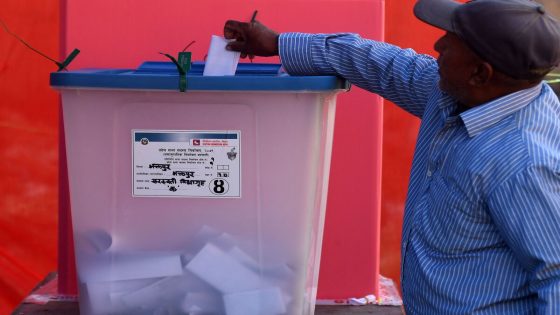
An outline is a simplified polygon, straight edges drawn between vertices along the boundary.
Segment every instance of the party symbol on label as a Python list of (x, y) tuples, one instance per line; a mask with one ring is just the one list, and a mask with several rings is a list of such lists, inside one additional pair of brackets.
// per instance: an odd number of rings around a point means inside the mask
[(230, 150), (232, 151), (227, 152), (227, 155), (229, 159), (233, 161), (237, 156), (237, 152), (235, 152), (235, 147), (234, 147)]

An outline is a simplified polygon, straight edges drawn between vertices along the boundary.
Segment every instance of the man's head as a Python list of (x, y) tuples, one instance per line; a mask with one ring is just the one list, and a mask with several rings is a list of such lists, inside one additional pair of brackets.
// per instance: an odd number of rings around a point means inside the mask
[[(451, 0), (418, 0), (413, 11), (419, 19), (429, 24), (444, 30), (448, 33), (436, 43), (435, 48), (440, 54), (440, 59), (444, 59), (446, 53), (461, 54), (448, 49), (462, 49), (469, 60), (474, 68), (464, 69), (466, 71), (482, 71), (474, 81), (484, 81), (484, 75), (489, 75), (489, 82), (510, 85), (539, 82), (546, 74), (560, 63), (560, 22), (550, 16), (540, 4), (529, 0), (474, 0), (464, 4)], [(444, 74), (455, 69), (445, 69), (445, 61), (440, 60), (440, 69), (442, 81), (447, 79)], [(471, 79), (471, 73), (464, 73), (466, 79)], [(441, 82), (442, 88), (446, 92), (445, 82)], [(463, 45), (455, 43), (455, 39), (462, 41)], [(474, 53), (473, 57), (469, 52)]]
[(475, 52), (499, 71), (515, 79), (522, 79), (529, 80), (541, 78), (560, 63), (560, 22), (547, 14), (543, 6), (530, 0), (477, 0), (468, 2), (464, 4), (450, 0), (419, 0), (414, 9), (415, 15), (422, 21), (457, 35)]

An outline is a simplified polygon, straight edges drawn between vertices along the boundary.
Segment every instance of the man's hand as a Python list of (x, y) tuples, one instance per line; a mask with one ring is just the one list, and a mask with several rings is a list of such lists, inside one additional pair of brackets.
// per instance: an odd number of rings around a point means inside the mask
[(224, 26), (224, 37), (227, 39), (236, 39), (227, 45), (226, 49), (241, 52), (241, 58), (256, 56), (261, 56), (265, 57), (278, 55), (278, 34), (257, 21), (249, 22), (250, 23), (228, 20)]

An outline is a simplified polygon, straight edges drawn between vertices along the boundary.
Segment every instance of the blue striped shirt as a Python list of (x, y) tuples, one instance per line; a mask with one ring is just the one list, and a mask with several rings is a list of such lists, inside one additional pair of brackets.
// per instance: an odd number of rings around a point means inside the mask
[(288, 33), (280, 35), (279, 48), (281, 60), (288, 73), (295, 75), (329, 74), (342, 76), (355, 85), (384, 97), (422, 120), (415, 151), (405, 211), (402, 238), (402, 281), (403, 297), (407, 314), (560, 314), (560, 104), (550, 87), (545, 83), (500, 98), (458, 114), (457, 103), (438, 88), (437, 62), (434, 58), (384, 43), (363, 39), (353, 34), (315, 34)]

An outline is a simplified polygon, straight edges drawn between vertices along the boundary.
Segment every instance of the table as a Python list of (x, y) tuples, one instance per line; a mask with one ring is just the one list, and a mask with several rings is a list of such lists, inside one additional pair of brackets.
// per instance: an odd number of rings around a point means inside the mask
[[(44, 305), (24, 302), (13, 311), (12, 315), (79, 315), (79, 306), (78, 301), (70, 300), (68, 301), (50, 301)], [(399, 315), (404, 315), (404, 312), (400, 306), (392, 306), (370, 305), (359, 306), (337, 305), (317, 305), (315, 315), (343, 315), (356, 314)], [(43, 288), (56, 284), (56, 273), (51, 273), (33, 289), (32, 294), (36, 293)]]

